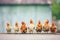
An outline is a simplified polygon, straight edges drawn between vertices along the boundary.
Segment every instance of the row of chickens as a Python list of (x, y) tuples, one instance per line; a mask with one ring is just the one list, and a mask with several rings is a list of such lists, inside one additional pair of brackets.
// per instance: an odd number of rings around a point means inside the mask
[[(56, 32), (56, 26), (54, 22), (53, 21), (51, 27), (49, 24), (49, 20), (46, 20), (44, 25), (42, 25), (42, 24), (39, 20), (38, 22), (36, 26), (37, 27), (34, 27), (34, 23), (32, 19), (30, 21), (30, 25), (27, 27), (25, 22), (20, 23), (22, 24), (21, 27), (22, 28), (19, 28), (19, 26), (17, 22), (15, 23), (14, 30), (15, 32), (19, 32), (19, 29), (21, 32), (22, 33), (27, 33), (27, 29), (30, 33), (32, 32), (33, 33), (35, 29), (36, 31), (37, 32), (42, 32), (42, 31), (46, 32), (50, 31), (51, 32)], [(10, 23), (7, 23), (7, 24), (6, 28), (7, 32), (11, 32), (11, 27)]]

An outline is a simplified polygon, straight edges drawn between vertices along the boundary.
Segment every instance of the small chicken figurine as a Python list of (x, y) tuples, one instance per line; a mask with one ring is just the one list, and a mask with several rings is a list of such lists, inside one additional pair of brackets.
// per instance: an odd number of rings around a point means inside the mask
[(11, 32), (11, 28), (10, 23), (7, 23), (6, 28), (7, 32)]
[(29, 32), (32, 33), (33, 33), (34, 29), (34, 23), (32, 19), (30, 19), (30, 24), (28, 28)]
[(49, 20), (46, 20), (45, 25), (44, 23), (43, 30), (44, 32), (48, 32), (49, 30)]
[(52, 24), (50, 28), (51, 33), (52, 32), (56, 32), (56, 26), (54, 22), (52, 22)]
[(16, 32), (20, 31), (19, 30), (18, 22), (16, 22), (14, 27), (14, 31)]
[(36, 31), (39, 32), (43, 31), (42, 30), (42, 25), (40, 21), (38, 21), (38, 23), (36, 27)]
[(26, 33), (27, 31), (26, 23), (24, 22), (20, 23), (22, 24), (20, 29), (21, 29), (22, 34), (23, 33)]

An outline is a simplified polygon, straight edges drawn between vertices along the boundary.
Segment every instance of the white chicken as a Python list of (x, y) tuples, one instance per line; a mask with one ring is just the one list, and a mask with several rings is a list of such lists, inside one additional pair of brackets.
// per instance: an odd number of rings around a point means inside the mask
[(30, 24), (28, 28), (28, 29), (30, 33), (33, 33), (34, 29), (34, 23), (32, 19), (30, 20)]
[(6, 25), (6, 28), (7, 32), (11, 32), (11, 27), (9, 21)]
[(18, 22), (16, 22), (14, 27), (14, 31), (16, 32), (20, 31), (19, 30)]

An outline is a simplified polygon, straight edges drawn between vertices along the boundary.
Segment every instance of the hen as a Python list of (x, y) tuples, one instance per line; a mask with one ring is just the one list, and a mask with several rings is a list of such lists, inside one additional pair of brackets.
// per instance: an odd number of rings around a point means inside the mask
[(10, 23), (7, 23), (6, 28), (7, 32), (11, 32), (11, 28)]
[(49, 20), (46, 20), (45, 25), (44, 23), (43, 30), (44, 32), (48, 32), (49, 30)]
[(14, 31), (17, 32), (19, 31), (19, 27), (17, 22), (16, 22), (14, 27)]
[(52, 24), (50, 28), (51, 33), (52, 32), (56, 32), (56, 26), (54, 22), (52, 22)]
[(24, 22), (22, 22), (21, 28), (21, 32), (24, 33), (28, 32), (27, 31), (26, 23)]
[(38, 23), (36, 27), (36, 31), (39, 32), (43, 31), (42, 30), (42, 25), (40, 21), (38, 21)]
[(34, 28), (34, 23), (32, 19), (30, 19), (30, 24), (28, 28), (30, 33), (32, 32), (33, 34)]

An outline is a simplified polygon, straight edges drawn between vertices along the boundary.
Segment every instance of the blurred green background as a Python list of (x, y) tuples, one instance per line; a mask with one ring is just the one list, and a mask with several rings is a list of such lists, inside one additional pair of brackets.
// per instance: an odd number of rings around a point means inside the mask
[(53, 20), (60, 20), (60, 0), (53, 0), (52, 9), (53, 16)]

